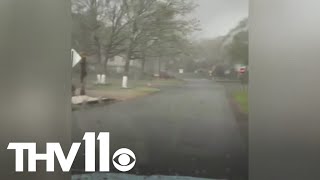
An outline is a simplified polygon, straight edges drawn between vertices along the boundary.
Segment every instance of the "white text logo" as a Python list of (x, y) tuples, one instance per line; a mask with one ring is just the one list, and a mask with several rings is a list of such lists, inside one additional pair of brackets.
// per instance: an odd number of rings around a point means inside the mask
[[(42, 154), (36, 154), (36, 143), (9, 143), (7, 149), (11, 149), (15, 150), (15, 172), (23, 172), (24, 170), (23, 164), (24, 159), (23, 157), (25, 149), (28, 153), (28, 172), (36, 172), (36, 162), (41, 160), (46, 162), (46, 172), (54, 172), (54, 163), (55, 159), (54, 156), (56, 156), (59, 163), (61, 167), (64, 172), (69, 172), (79, 149), (81, 144), (80, 142), (76, 142), (78, 143), (73, 143), (67, 156), (65, 156), (59, 143), (46, 143), (46, 153)], [(130, 170), (134, 167), (136, 160), (135, 154), (129, 149), (125, 148), (121, 148), (114, 153), (112, 158), (113, 164), (118, 171), (126, 172)], [(108, 132), (100, 132), (97, 139), (99, 142), (99, 172), (109, 172), (110, 168), (110, 156), (109, 151), (110, 137)], [(95, 144), (96, 140), (95, 133), (93, 132), (86, 132), (83, 138), (85, 142), (85, 172), (95, 172), (96, 169), (95, 164), (96, 148)]]

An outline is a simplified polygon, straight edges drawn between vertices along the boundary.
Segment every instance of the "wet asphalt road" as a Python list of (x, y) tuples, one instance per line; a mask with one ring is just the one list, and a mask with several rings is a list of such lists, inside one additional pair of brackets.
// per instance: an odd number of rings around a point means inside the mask
[[(82, 133), (92, 131), (99, 132), (103, 131), (111, 133), (111, 153), (122, 147), (126, 147), (132, 150), (136, 155), (137, 159), (136, 166), (130, 173), (147, 175), (151, 174), (178, 175), (217, 178), (240, 179), (247, 179), (247, 146), (242, 138), (235, 118), (227, 100), (224, 87), (211, 81), (203, 79), (189, 79), (186, 84), (178, 86), (165, 88), (159, 93), (149, 96), (128, 101), (115, 103), (104, 107), (97, 107), (74, 112), (74, 138), (77, 140), (82, 137)], [(74, 168), (79, 169), (83, 168), (82, 158), (78, 158)]]

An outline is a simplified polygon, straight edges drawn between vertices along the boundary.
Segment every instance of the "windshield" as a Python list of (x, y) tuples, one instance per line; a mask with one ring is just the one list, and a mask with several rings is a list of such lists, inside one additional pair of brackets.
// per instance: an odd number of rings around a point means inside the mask
[[(85, 141), (96, 153), (94, 163), (96, 170), (106, 170), (98, 173), (88, 172), (86, 168), (88, 161), (87, 156), (88, 146), (81, 146), (78, 154), (72, 167), (73, 179), (191, 179), (195, 178), (216, 179), (248, 179), (248, 157), (247, 153), (248, 133), (248, 22), (248, 0), (196, 0), (72, 0), (72, 51), (73, 68), (72, 83), (73, 135), (73, 142)], [(94, 132), (96, 143), (89, 144), (89, 132)], [(103, 142), (108, 142), (108, 149), (101, 149)], [(110, 157), (103, 154), (110, 149)], [(109, 158), (107, 163), (103, 161), (102, 157)]]

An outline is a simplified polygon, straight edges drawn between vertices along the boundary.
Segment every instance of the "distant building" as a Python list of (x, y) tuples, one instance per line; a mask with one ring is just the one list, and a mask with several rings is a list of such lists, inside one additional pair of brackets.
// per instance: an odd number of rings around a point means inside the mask
[[(123, 57), (119, 56), (115, 56), (114, 58), (110, 59), (109, 60), (107, 65), (108, 71), (108, 72), (117, 73), (122, 73), (124, 72), (125, 60)], [(87, 57), (88, 67), (89, 71), (97, 73), (103, 70), (103, 65), (99, 62), (98, 57), (97, 55), (92, 55)], [(130, 61), (130, 67), (136, 69), (140, 69), (141, 67), (141, 62), (136, 60), (134, 61)], [(106, 57), (102, 56), (101, 59), (104, 60), (105, 58)]]
[[(109, 60), (108, 63), (108, 65), (109, 69), (113, 69), (116, 73), (122, 73), (124, 72), (124, 68), (125, 64), (126, 63), (124, 58), (120, 56), (115, 56), (114, 58)], [(132, 60), (131, 62), (130, 60), (130, 67), (132, 67), (140, 69), (141, 67), (141, 62), (136, 60)]]

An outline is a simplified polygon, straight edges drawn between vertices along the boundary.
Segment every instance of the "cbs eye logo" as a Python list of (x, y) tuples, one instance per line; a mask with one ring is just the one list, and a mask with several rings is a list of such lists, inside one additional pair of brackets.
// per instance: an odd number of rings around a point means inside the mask
[(134, 166), (136, 162), (136, 158), (134, 153), (129, 149), (125, 148), (120, 148), (122, 149), (118, 149), (113, 155), (112, 161), (115, 168), (119, 170), (120, 171), (125, 172), (131, 170)]

